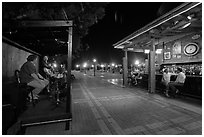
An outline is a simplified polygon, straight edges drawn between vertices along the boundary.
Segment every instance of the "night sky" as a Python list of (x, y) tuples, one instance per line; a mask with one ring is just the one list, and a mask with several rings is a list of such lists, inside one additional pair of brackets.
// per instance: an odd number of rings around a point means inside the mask
[[(124, 55), (123, 51), (118, 49), (114, 49), (112, 45), (127, 36), (148, 24), (149, 23), (156, 19), (163, 14), (181, 4), (182, 3), (172, 3), (150, 2), (112, 2), (107, 5), (105, 11), (105, 15), (103, 19), (98, 21), (98, 22), (89, 29), (89, 34), (85, 37), (83, 38), (83, 42), (88, 43), (89, 47), (89, 50), (83, 55), (83, 59), (81, 61), (91, 60), (93, 58), (97, 58), (98, 62), (101, 63), (112, 63), (110, 62), (122, 63), (122, 58)], [(144, 54), (138, 53), (134, 53), (134, 58), (145, 58)], [(160, 12), (158, 12), (159, 10), (160, 8)]]

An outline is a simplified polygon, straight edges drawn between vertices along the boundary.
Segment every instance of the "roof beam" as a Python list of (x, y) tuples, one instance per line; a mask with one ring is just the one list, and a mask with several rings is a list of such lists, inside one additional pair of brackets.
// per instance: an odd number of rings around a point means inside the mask
[(38, 21), (21, 21), (19, 22), (19, 26), (17, 27), (70, 27), (74, 24), (72, 23), (74, 22), (70, 21), (56, 20), (52, 21), (42, 21), (36, 20)]

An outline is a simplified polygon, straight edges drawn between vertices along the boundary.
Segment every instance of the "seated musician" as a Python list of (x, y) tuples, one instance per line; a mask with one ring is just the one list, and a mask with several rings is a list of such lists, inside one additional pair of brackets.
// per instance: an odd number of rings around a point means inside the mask
[[(45, 74), (46, 80), (47, 78), (50, 82), (50, 77), (54, 76), (53, 75), (52, 71), (52, 67), (50, 66), (49, 65), (48, 60), (48, 56), (44, 56), (43, 61), (42, 65), (43, 63), (43, 70)], [(50, 92), (50, 85), (47, 86), (47, 91)]]

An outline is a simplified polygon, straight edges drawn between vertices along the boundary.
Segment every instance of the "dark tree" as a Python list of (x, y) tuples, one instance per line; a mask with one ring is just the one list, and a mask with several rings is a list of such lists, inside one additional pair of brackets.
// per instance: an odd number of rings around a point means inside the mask
[(104, 17), (105, 13), (105, 7), (108, 3), (92, 2), (41, 2), (3, 2), (2, 5), (2, 17), (3, 21), (8, 20), (73, 20), (74, 26), (73, 38), (74, 48), (73, 50), (74, 56), (76, 52), (78, 57), (79, 56), (79, 52), (81, 52), (86, 49), (87, 46), (82, 45), (80, 41), (82, 37), (83, 37), (88, 34), (89, 27), (98, 22), (98, 20), (102, 19)]

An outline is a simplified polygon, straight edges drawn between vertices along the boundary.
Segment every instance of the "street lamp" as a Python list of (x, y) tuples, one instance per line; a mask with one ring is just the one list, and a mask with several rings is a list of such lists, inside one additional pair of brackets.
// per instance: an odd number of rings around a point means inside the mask
[(78, 68), (81, 66), (77, 64), (76, 67), (78, 71)]
[(86, 61), (83, 65), (85, 72), (86, 75), (86, 70), (87, 64)]
[(93, 59), (94, 65), (94, 77), (95, 75), (95, 67), (96, 59)]

